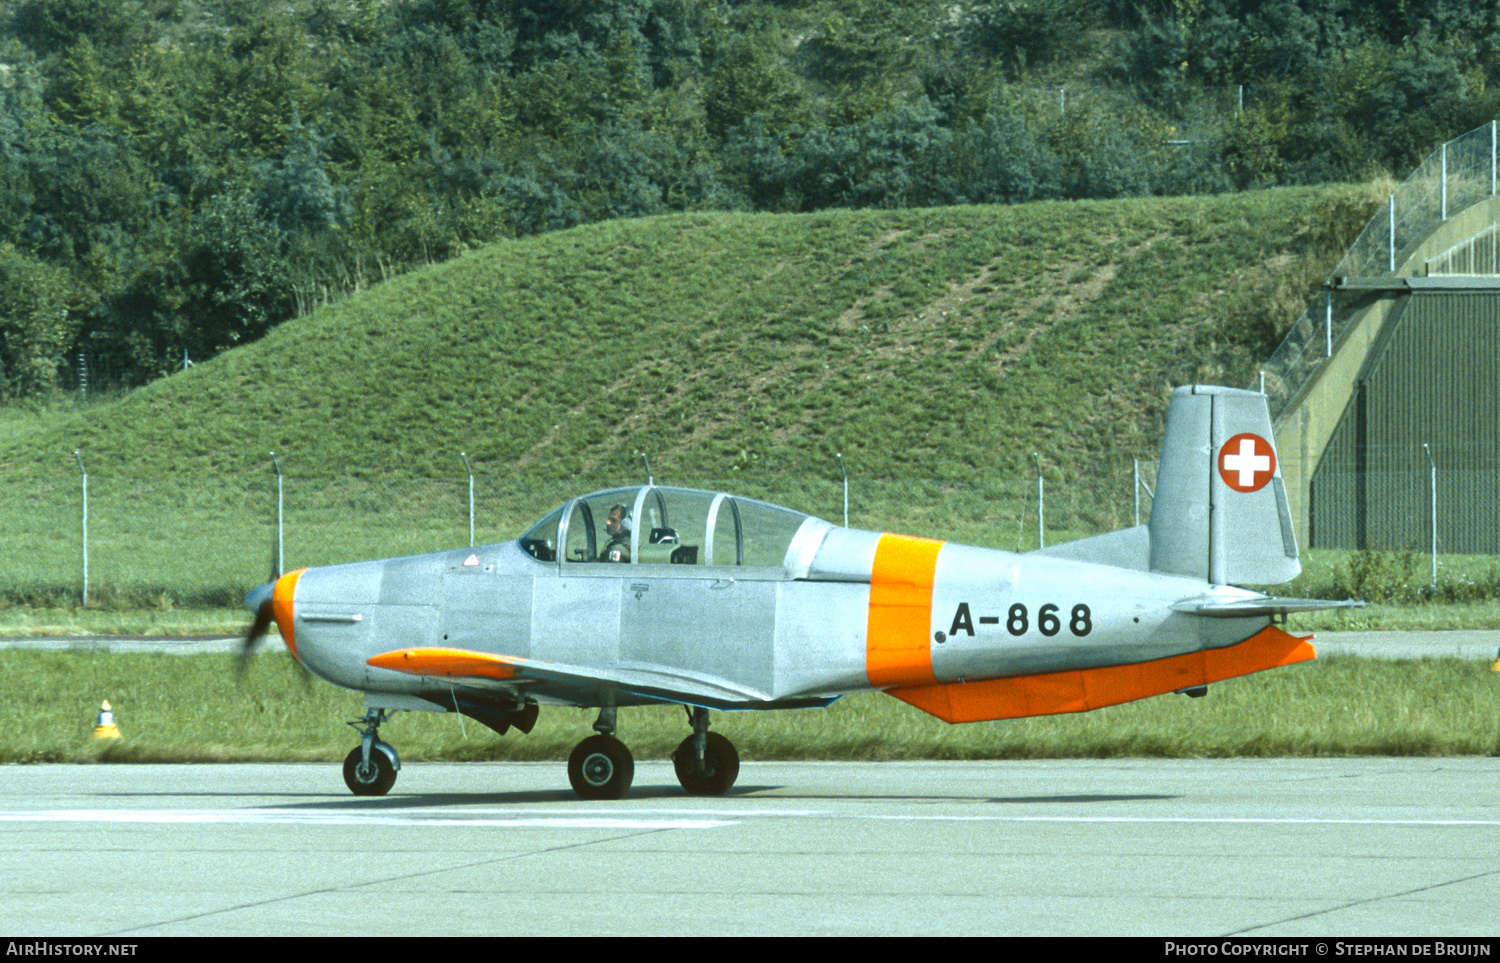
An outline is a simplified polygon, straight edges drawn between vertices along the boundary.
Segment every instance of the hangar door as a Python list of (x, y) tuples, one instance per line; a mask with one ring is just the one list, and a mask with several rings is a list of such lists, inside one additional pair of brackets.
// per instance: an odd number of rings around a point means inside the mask
[(1439, 552), (1500, 554), (1500, 284), (1493, 278), (1467, 278), (1461, 288), (1419, 288), (1398, 296), (1403, 300), (1386, 324), (1311, 481), (1309, 544), (1315, 548), (1425, 551), (1431, 543), (1431, 466), (1436, 465), (1437, 544)]

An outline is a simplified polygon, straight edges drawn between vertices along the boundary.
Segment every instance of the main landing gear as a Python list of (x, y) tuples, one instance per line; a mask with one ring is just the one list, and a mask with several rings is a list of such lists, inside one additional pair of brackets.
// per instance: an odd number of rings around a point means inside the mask
[(614, 736), (616, 725), (616, 707), (603, 707), (594, 725), (597, 734), (581, 741), (571, 753), (568, 762), (568, 775), (571, 786), (581, 798), (589, 800), (611, 800), (621, 798), (629, 789), (633, 779), (634, 761), (629, 749)]
[(720, 734), (708, 732), (709, 722), (708, 711), (700, 706), (687, 709), (694, 733), (679, 744), (672, 757), (677, 778), (685, 790), (691, 795), (715, 796), (724, 794), (732, 787), (738, 775), (739, 763), (737, 752), (731, 742)]
[[(571, 753), (568, 763), (569, 782), (580, 798), (592, 800), (619, 799), (629, 790), (634, 775), (634, 761), (629, 749), (615, 736), (616, 708), (604, 707), (593, 727), (597, 734), (581, 741)], [(672, 756), (677, 779), (690, 795), (723, 795), (733, 786), (739, 772), (739, 759), (733, 744), (723, 736), (708, 732), (709, 718), (707, 709), (693, 707), (686, 710), (694, 732), (678, 746)]]

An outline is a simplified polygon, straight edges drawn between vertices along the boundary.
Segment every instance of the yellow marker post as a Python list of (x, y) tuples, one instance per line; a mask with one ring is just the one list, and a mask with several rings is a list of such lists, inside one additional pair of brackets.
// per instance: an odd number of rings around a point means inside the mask
[(121, 734), (115, 722), (112, 710), (109, 701), (105, 700), (96, 718), (96, 724), (91, 735), (96, 739), (121, 739)]

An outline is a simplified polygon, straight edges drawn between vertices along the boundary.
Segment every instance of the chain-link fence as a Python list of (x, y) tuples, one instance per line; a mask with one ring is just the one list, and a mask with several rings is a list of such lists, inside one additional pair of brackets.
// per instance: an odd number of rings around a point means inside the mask
[[(8, 507), (0, 510), (0, 605), (95, 606), (130, 608), (208, 607), (240, 604), (246, 591), (270, 577), (279, 550), (283, 569), (437, 551), (466, 546), (472, 524), (474, 544), (510, 540), (568, 498), (599, 489), (645, 482), (645, 472), (556, 479), (506, 477), (474, 471), (471, 515), (470, 477), (461, 469), (449, 478), (417, 478), (392, 470), (359, 467), (336, 473), (300, 473), (282, 466), (280, 480), (271, 466), (254, 474), (142, 476), (98, 470), (63, 470), (61, 459), (58, 472), (6, 479)], [(848, 522), (852, 527), (933, 536), (1009, 550), (1022, 550), (1128, 526), (1148, 517), (1156, 464), (1121, 455), (1055, 457), (1026, 454), (1000, 459), (1000, 466), (963, 479), (865, 479), (850, 465)], [(842, 524), (844, 488), (835, 464), (826, 476), (779, 473), (729, 478), (656, 472), (656, 484), (724, 491), (783, 505)]]
[(1165, 116), (1180, 124), (1197, 123), (1224, 125), (1246, 110), (1260, 107), (1276, 96), (1275, 88), (1263, 85), (1177, 85), (1144, 91), (1138, 86), (1117, 87), (1096, 85), (1064, 86), (1041, 86), (1014, 83), (1006, 88), (1006, 96), (1039, 113), (1052, 112), (1062, 116), (1075, 111), (1100, 110), (1128, 114), (1139, 110), (1143, 97)]
[(1447, 446), (1430, 450), (1416, 446), (1369, 446), (1358, 452), (1338, 448), (1317, 469), (1310, 490), (1310, 539), (1319, 548), (1449, 554), (1493, 554), (1500, 545), (1500, 464), (1491, 448)]
[(1273, 419), (1280, 419), (1320, 365), (1330, 356), (1359, 310), (1340, 307), (1330, 293), (1336, 279), (1379, 277), (1395, 273), (1438, 225), (1473, 205), (1496, 195), (1500, 155), (1500, 122), (1492, 121), (1441, 146), (1395, 191), (1379, 213), (1371, 219), (1332, 274), (1324, 298), (1305, 312), (1264, 366), (1259, 381), (1251, 387), (1267, 392)]

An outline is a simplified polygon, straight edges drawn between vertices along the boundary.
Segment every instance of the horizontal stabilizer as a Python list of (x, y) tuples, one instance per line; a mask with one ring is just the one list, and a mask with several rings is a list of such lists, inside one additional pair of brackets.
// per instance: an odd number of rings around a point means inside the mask
[(1360, 600), (1339, 600), (1288, 598), (1262, 596), (1255, 598), (1225, 600), (1208, 597), (1185, 599), (1171, 605), (1174, 611), (1214, 618), (1239, 618), (1284, 615), (1295, 612), (1319, 611), (1337, 609), (1363, 608), (1367, 603)]

